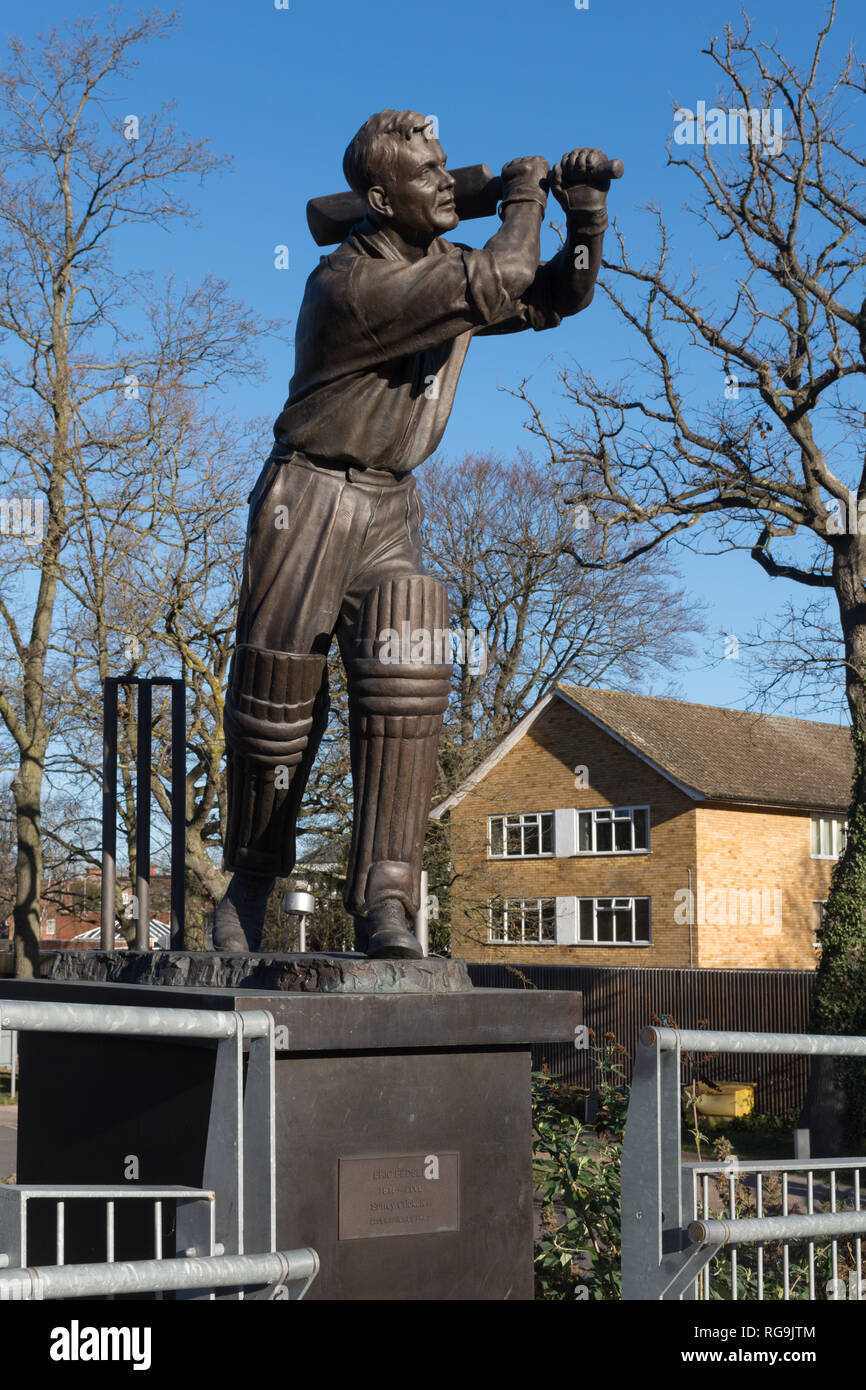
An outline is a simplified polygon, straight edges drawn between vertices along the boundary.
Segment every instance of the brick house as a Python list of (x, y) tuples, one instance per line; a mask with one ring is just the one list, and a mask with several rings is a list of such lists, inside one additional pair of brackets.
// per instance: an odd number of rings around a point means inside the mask
[[(41, 947), (46, 950), (54, 948), (99, 948), (101, 944), (100, 920), (101, 892), (101, 873), (95, 866), (87, 866), (84, 873), (59, 881), (47, 880), (40, 904)], [(150, 943), (152, 947), (166, 947), (170, 939), (170, 924), (167, 913), (163, 912), (164, 921), (152, 911), (151, 918)], [(151, 866), (151, 901), (167, 902), (170, 892), (170, 875), (160, 874)], [(0, 941), (13, 939), (14, 919), (11, 913), (0, 925)], [(122, 900), (127, 905), (132, 897), (131, 885), (122, 886)], [(118, 932), (115, 938), (115, 949), (126, 949), (126, 941)]]
[(465, 782), (431, 814), (451, 817), (452, 953), (471, 960), (502, 961), (534, 960), (557, 964), (812, 969), (817, 963), (816, 933), (835, 861), (843, 846), (853, 767), (851, 737), (847, 727), (630, 694), (559, 684), (536, 705)]

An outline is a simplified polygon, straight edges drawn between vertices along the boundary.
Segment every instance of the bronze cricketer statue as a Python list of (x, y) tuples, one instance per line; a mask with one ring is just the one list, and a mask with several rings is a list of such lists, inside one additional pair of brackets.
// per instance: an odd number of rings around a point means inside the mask
[[(344, 901), (356, 927), (356, 948), (371, 957), (420, 957), (422, 952), (409, 925), (419, 906), (421, 856), (451, 675), (451, 662), (427, 658), (389, 661), (382, 657), (383, 630), (436, 632), (448, 628), (447, 590), (424, 570), (419, 536), (421, 513), (412, 472), (440, 445), (470, 340), (476, 336), (553, 328), (590, 304), (601, 257), (608, 185), (623, 169), (597, 149), (575, 149), (551, 170), (542, 156), (514, 158), (492, 188), (485, 165), (451, 174), (429, 118), (414, 112), (385, 110), (367, 119), (345, 152), (343, 170), (352, 192), (310, 204), (310, 226), (318, 210), (317, 241), (346, 236), (309, 276), (297, 324), (295, 370), (288, 399), (274, 426), (275, 445), (252, 492), (236, 633), (225, 706), (228, 799), (224, 859), (234, 876), (215, 913), (214, 948), (223, 952), (258, 949), (267, 901), (277, 876), (289, 875), (295, 865), (295, 827), (305, 784), (328, 718), (327, 654), (336, 635), (348, 682), (355, 817)], [(472, 216), (490, 212), (491, 195), (499, 199), (501, 226), (481, 250), (442, 239), (458, 225), (462, 207)], [(549, 191), (566, 213), (566, 241), (552, 261), (540, 264), (540, 234)], [(322, 229), (322, 215), (338, 214)]]

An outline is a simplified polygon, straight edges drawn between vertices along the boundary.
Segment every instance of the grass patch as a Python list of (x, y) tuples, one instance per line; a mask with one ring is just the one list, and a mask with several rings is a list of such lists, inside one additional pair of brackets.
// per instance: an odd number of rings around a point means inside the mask
[[(701, 1144), (701, 1158), (712, 1157), (714, 1143), (721, 1138), (727, 1140), (733, 1152), (741, 1161), (783, 1159), (792, 1159), (794, 1155), (794, 1131), (796, 1127), (795, 1117), (764, 1114), (753, 1114), (737, 1118), (733, 1118), (712, 1129), (704, 1126), (704, 1140)], [(687, 1131), (684, 1123), (683, 1148), (691, 1160), (698, 1157), (693, 1134)]]
[(0, 1071), (0, 1106), (7, 1104), (18, 1104), (18, 1090), (16, 1085), (16, 1093), (14, 1099), (11, 1094), (11, 1074), (7, 1071)]

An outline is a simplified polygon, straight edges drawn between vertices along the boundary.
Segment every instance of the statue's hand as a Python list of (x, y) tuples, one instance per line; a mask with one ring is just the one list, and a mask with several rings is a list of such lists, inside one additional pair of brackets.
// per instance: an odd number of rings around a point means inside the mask
[(606, 197), (611, 181), (607, 175), (603, 177), (595, 171), (606, 165), (606, 157), (603, 151), (593, 148), (578, 148), (563, 156), (551, 171), (549, 179), (549, 190), (567, 213), (574, 216), (580, 223), (582, 230), (604, 230), (607, 224)]
[(547, 197), (547, 179), (549, 171), (549, 162), (543, 156), (527, 156), (513, 159), (503, 166), (501, 175), (502, 183), (501, 202), (505, 203), (526, 200), (534, 200), (545, 208)]

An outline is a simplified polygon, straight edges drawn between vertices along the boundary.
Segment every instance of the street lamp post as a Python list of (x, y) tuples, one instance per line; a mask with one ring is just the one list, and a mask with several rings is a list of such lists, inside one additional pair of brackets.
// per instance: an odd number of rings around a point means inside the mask
[(297, 918), (299, 946), (300, 953), (306, 953), (306, 929), (308, 920), (315, 911), (316, 901), (314, 896), (308, 892), (295, 892), (286, 892), (284, 899), (284, 909), (290, 918)]

